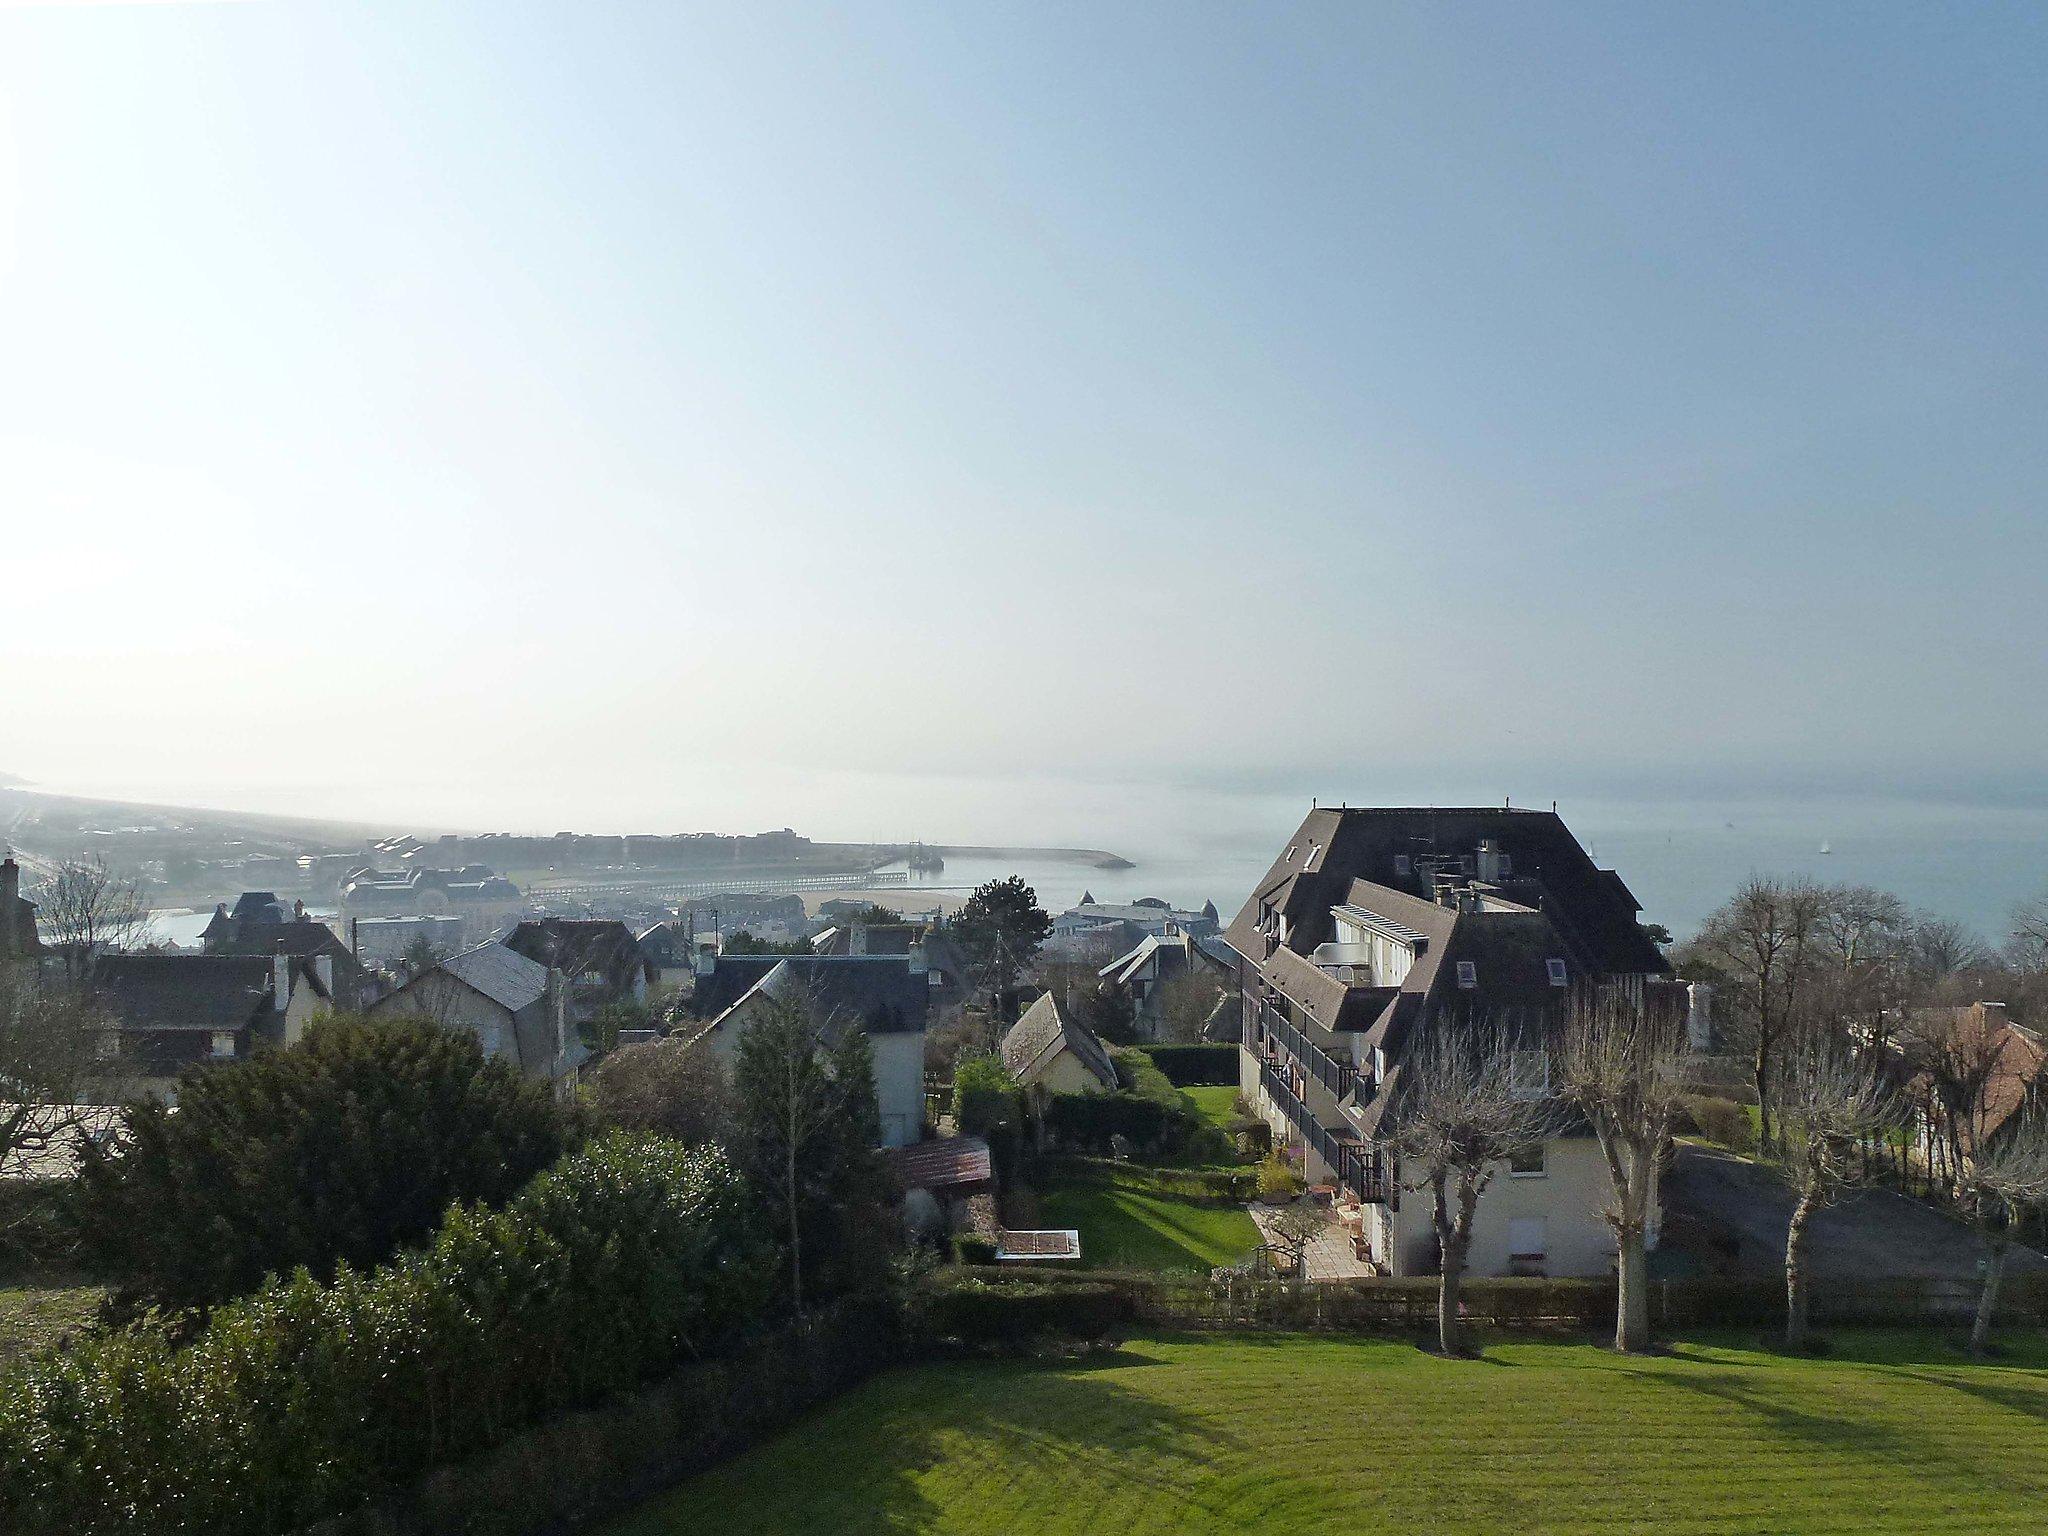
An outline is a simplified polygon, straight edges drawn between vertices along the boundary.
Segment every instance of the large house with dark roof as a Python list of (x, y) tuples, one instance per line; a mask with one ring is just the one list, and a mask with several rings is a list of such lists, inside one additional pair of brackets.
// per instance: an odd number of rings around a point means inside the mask
[(625, 923), (612, 919), (578, 919), (553, 916), (519, 922), (502, 941), (506, 947), (543, 966), (559, 971), (569, 983), (571, 1017), (576, 1023), (588, 1022), (601, 1008), (614, 1003), (645, 1003), (649, 985), (659, 971), (643, 952), (637, 937)]
[(924, 1121), (924, 1048), (931, 992), (920, 950), (898, 955), (705, 956), (700, 962), (695, 1003), (700, 1014), (715, 1009), (714, 1017), (696, 1026), (689, 1043), (709, 1049), (730, 1069), (742, 1034), (762, 1008), (778, 1003), (809, 1007), (821, 1020), (828, 1041), (850, 1028), (865, 1031), (871, 1047), (882, 1146), (895, 1148), (920, 1140)]
[(116, 1026), (103, 1040), (99, 1058), (107, 1092), (121, 1098), (147, 1092), (174, 1098), (174, 1080), (185, 1068), (243, 1060), (260, 1049), (294, 1044), (314, 1016), (333, 1008), (333, 970), (330, 956), (243, 956), (178, 953), (117, 953), (94, 959), (90, 982)]
[[(1573, 987), (1627, 977), (1665, 978), (1669, 967), (1638, 921), (1639, 904), (1615, 872), (1597, 868), (1555, 812), (1500, 809), (1319, 809), (1311, 812), (1223, 935), (1238, 960), (1242, 996), (1240, 1086), (1282, 1141), (1299, 1150), (1310, 1185), (1328, 1185), (1362, 1255), (1393, 1275), (1428, 1273), (1436, 1262), (1426, 1200), (1401, 1192), (1401, 1172), (1386, 1139), (1405, 1055), (1430, 1032), (1483, 1020), (1536, 1037), (1560, 1020)], [(1469, 1262), (1473, 1274), (1603, 1275), (1611, 1265), (1615, 1243), (1600, 1213), (1606, 1198), (1605, 1171), (1590, 1134), (1558, 1136), (1524, 1164), (1500, 1171), (1480, 1205)]]
[(329, 925), (307, 915), (303, 902), (295, 902), (289, 910), (272, 891), (243, 891), (232, 908), (220, 903), (200, 938), (205, 954), (251, 957), (269, 957), (281, 954), (307, 960), (317, 955), (329, 958), (335, 1008), (353, 1012), (367, 1006), (379, 990), (374, 977)]

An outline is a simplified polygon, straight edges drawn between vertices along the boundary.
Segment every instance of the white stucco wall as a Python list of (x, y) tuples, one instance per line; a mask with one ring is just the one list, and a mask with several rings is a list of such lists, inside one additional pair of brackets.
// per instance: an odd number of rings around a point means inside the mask
[[(1509, 1260), (1518, 1222), (1542, 1222), (1543, 1273), (1552, 1277), (1605, 1278), (1612, 1270), (1615, 1248), (1613, 1236), (1601, 1213), (1609, 1198), (1610, 1182), (1596, 1141), (1590, 1135), (1554, 1139), (1547, 1146), (1542, 1175), (1518, 1175), (1498, 1168), (1478, 1203), (1467, 1273), (1480, 1277), (1505, 1275), (1515, 1271)], [(1384, 1216), (1373, 1234), (1376, 1255), (1392, 1263), (1397, 1274), (1433, 1273), (1434, 1249), (1430, 1193), (1403, 1189), (1400, 1211), (1391, 1218), (1391, 1245)], [(1658, 1215), (1652, 1208), (1653, 1235)], [(1519, 1229), (1526, 1241), (1530, 1228)]]
[[(925, 1035), (922, 1030), (870, 1034), (870, 1038), (883, 1146), (898, 1146), (913, 1143), (921, 1138), (924, 1105), (923, 1086)], [(743, 1003), (710, 1032), (706, 1042), (729, 1073), (735, 1064), (739, 1039), (745, 1028), (747, 1006)]]
[(520, 1064), (517, 1040), (510, 1012), (480, 993), (441, 972), (431, 971), (401, 990), (371, 1005), (371, 1013), (395, 1016), (420, 1015), (452, 1028), (466, 1028), (476, 1034), (487, 1056), (508, 1061), (517, 1068)]

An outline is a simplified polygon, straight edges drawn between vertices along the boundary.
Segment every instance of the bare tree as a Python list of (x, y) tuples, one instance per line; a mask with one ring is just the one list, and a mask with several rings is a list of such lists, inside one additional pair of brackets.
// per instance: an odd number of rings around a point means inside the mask
[(1897, 1098), (1872, 1057), (1860, 1058), (1841, 1030), (1817, 1024), (1801, 1029), (1780, 1053), (1772, 1087), (1786, 1154), (1779, 1170), (1797, 1195), (1786, 1233), (1785, 1268), (1787, 1303), (1786, 1346), (1804, 1351), (1810, 1340), (1810, 1279), (1808, 1253), (1812, 1216), (1868, 1177), (1864, 1143), (1897, 1123)]
[(47, 946), (58, 952), (66, 977), (76, 987), (88, 981), (92, 962), (101, 952), (140, 948), (153, 937), (150, 913), (137, 882), (115, 874), (101, 856), (64, 862), (36, 891), (37, 915)]
[(82, 988), (40, 985), (30, 962), (0, 956), (0, 1168), (57, 1148), (78, 1132), (78, 1106), (95, 1068), (101, 1043), (111, 1038), (109, 1021)]
[(1305, 1197), (1280, 1208), (1269, 1221), (1268, 1234), (1271, 1248), (1291, 1260), (1297, 1279), (1306, 1279), (1306, 1250), (1310, 1243), (1328, 1227), (1328, 1219)]
[(1646, 1238), (1657, 1189), (1660, 1162), (1682, 1109), (1687, 1086), (1684, 988), (1668, 985), (1613, 983), (1577, 991), (1568, 1010), (1559, 1053), (1563, 1095), (1587, 1117), (1599, 1144), (1610, 1178), (1610, 1202), (1602, 1213), (1616, 1237), (1619, 1287), (1615, 1346), (1625, 1352), (1640, 1352), (1650, 1347)]
[(1510, 1159), (1540, 1146), (1562, 1128), (1558, 1104), (1550, 1092), (1541, 1040), (1525, 1041), (1492, 1023), (1438, 1018), (1424, 1022), (1424, 1034), (1392, 1074), (1393, 1106), (1389, 1139), (1411, 1177), (1404, 1177), (1404, 1187), (1431, 1195), (1433, 1227), (1440, 1251), (1439, 1342), (1443, 1354), (1455, 1356), (1463, 1349), (1460, 1295), (1479, 1200), (1498, 1170)]
[(2011, 949), (2016, 963), (2032, 969), (2048, 969), (2048, 892), (2021, 903), (2013, 910), (2012, 919)]
[(1775, 1142), (1775, 1132), (1767, 1097), (1779, 1040), (1799, 1015), (1813, 971), (1828, 901), (1822, 888), (1808, 881), (1751, 877), (1726, 904), (1710, 916), (1691, 947), (1695, 953), (1732, 979), (1751, 1037), (1753, 1081), (1761, 1106), (1761, 1139), (1766, 1148)]
[(1960, 1179), (1960, 1191), (1974, 1222), (1987, 1242), (1989, 1252), (1969, 1343), (1972, 1354), (1983, 1355), (1987, 1349), (2013, 1226), (2027, 1207), (2048, 1201), (2048, 1108), (2021, 1115), (2004, 1127), (1990, 1147), (1979, 1150)]
[(1933, 1013), (1905, 1043), (1905, 1061), (1914, 1070), (1924, 1135), (1922, 1150), (1929, 1188), (1943, 1187), (1955, 1198), (1961, 1199), (1961, 1184), (1972, 1151), (1987, 1138), (1992, 1084), (2002, 1070), (2007, 1040), (2001, 1031), (1985, 1026), (1968, 1013), (1945, 1010)]
[(731, 1129), (732, 1110), (729, 1077), (707, 1044), (671, 1038), (624, 1046), (608, 1054), (585, 1078), (585, 1091), (592, 1109), (603, 1122), (630, 1130), (651, 1132), (690, 1144), (727, 1140)]
[(1991, 959), (1990, 953), (1976, 935), (1959, 922), (1924, 913), (1913, 921), (1907, 942), (1909, 960), (1916, 979), (1924, 986), (1937, 984), (1950, 978), (1985, 966)]

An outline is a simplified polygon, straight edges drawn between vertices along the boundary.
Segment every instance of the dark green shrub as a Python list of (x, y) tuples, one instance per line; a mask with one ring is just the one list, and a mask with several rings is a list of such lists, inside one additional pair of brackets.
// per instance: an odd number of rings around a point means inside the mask
[(996, 1054), (984, 1054), (961, 1058), (955, 1069), (953, 1112), (959, 1134), (986, 1137), (1021, 1124), (1024, 1116), (1022, 1094), (1015, 1079)]
[(1750, 1118), (1744, 1106), (1728, 1098), (1695, 1094), (1686, 1098), (1685, 1108), (1699, 1134), (1708, 1140), (1736, 1151), (1746, 1153), (1754, 1150), (1755, 1139)]
[(76, 1192), (86, 1258), (119, 1280), (131, 1295), (175, 1307), (208, 1307), (303, 1265), (317, 1278), (332, 1276), (340, 1264), (367, 1267), (433, 1232), (451, 1202), (502, 1202), (561, 1154), (569, 1131), (547, 1088), (503, 1062), (486, 1059), (474, 1034), (417, 1018), (332, 1018), (316, 1020), (299, 1044), (231, 1065), (190, 1070), (180, 1079), (177, 1111), (151, 1101), (127, 1111), (124, 1135), (111, 1152), (88, 1151)]
[(964, 1234), (955, 1239), (955, 1255), (962, 1264), (975, 1265), (993, 1264), (996, 1260), (997, 1244), (985, 1238)]
[(651, 1139), (616, 1138), (543, 1174), (504, 1209), (454, 1208), (429, 1247), (367, 1272), (343, 1266), (327, 1285), (304, 1272), (216, 1309), (189, 1347), (176, 1349), (160, 1329), (144, 1326), (96, 1336), (0, 1379), (0, 1528), (16, 1536), (58, 1531), (263, 1534), (294, 1529), (407, 1484), (431, 1468), (483, 1451), (528, 1424), (588, 1404), (731, 1344), (760, 1306), (762, 1277), (743, 1185), (721, 1153)]
[(1111, 1335), (1128, 1323), (1135, 1313), (1131, 1297), (1122, 1289), (1102, 1284), (996, 1280), (964, 1278), (938, 1283), (927, 1299), (927, 1321), (935, 1334), (972, 1346), (1019, 1346), (1050, 1338), (1094, 1339)]
[(1174, 1087), (1200, 1086), (1232, 1086), (1239, 1082), (1238, 1046), (1233, 1043), (1218, 1044), (1162, 1044), (1143, 1046), (1142, 1051)]

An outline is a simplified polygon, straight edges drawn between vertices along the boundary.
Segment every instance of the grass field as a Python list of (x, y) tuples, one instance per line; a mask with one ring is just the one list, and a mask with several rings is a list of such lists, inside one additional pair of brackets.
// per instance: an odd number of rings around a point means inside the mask
[(1243, 1208), (1207, 1206), (1133, 1186), (1143, 1171), (1135, 1169), (1128, 1182), (1108, 1176), (1070, 1176), (1041, 1195), (1039, 1220), (1048, 1228), (1074, 1228), (1080, 1232), (1082, 1259), (1088, 1266), (1161, 1270), (1206, 1270), (1242, 1259), (1261, 1243), (1259, 1232)]
[(1239, 1091), (1235, 1086), (1189, 1086), (1178, 1091), (1208, 1122), (1226, 1130), (1237, 1117), (1235, 1106)]
[(57, 1342), (66, 1334), (92, 1321), (104, 1292), (98, 1286), (0, 1286), (0, 1366)]
[(2048, 1348), (2038, 1336), (2006, 1365), (1974, 1366), (1932, 1340), (1844, 1334), (1832, 1358), (1794, 1361), (1731, 1346), (1681, 1345), (1662, 1358), (1626, 1359), (1589, 1345), (1531, 1342), (1491, 1345), (1482, 1361), (1444, 1362), (1402, 1342), (1294, 1338), (1136, 1341), (1110, 1356), (1076, 1364), (956, 1363), (904, 1369), (866, 1384), (774, 1442), (647, 1505), (608, 1536), (655, 1536), (715, 1529), (754, 1532), (1117, 1533), (1288, 1531), (1777, 1533), (2040, 1532), (2048, 1506)]

